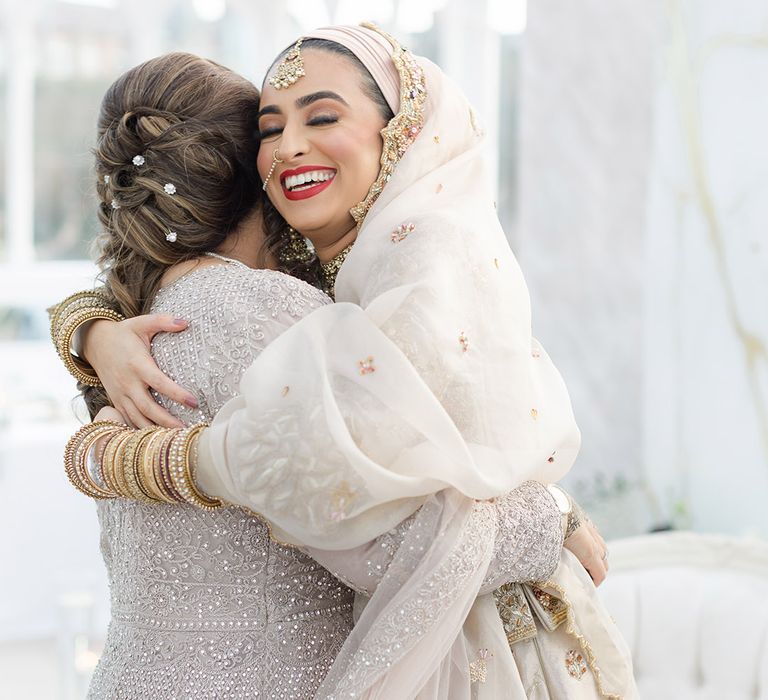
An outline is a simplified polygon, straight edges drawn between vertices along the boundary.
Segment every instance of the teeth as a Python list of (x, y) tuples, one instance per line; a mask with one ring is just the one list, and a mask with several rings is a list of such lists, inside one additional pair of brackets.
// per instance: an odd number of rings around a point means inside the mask
[(325, 170), (320, 170), (318, 171), (313, 171), (291, 176), (285, 178), (285, 186), (290, 190), (291, 190), (307, 183), (314, 184), (332, 179), (335, 175), (335, 171)]

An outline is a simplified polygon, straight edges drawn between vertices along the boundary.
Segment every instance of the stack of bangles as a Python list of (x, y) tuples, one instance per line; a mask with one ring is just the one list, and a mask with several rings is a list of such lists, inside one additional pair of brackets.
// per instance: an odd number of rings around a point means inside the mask
[[(185, 428), (172, 428), (152, 427), (136, 431), (121, 424), (109, 421), (97, 421), (81, 428), (67, 443), (64, 456), (65, 470), (70, 481), (80, 491), (90, 497), (100, 499), (120, 497), (147, 502), (186, 503), (207, 510), (213, 510), (223, 505), (220, 500), (205, 495), (196, 487), (194, 470), (197, 463), (197, 445), (200, 432), (208, 425), (203, 423)], [(92, 454), (95, 447), (98, 454)]]
[(100, 386), (101, 382), (92, 367), (72, 353), (71, 347), (72, 339), (76, 331), (86, 322), (98, 319), (108, 319), (120, 322), (124, 317), (112, 308), (106, 296), (98, 292), (79, 292), (68, 297), (49, 311), (50, 317), (51, 337), (60, 357), (71, 374), (81, 383), (91, 386)]

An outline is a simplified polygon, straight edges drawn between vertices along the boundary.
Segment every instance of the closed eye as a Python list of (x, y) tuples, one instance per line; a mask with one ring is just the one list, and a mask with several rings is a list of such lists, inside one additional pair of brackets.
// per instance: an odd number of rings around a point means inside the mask
[(309, 120), (307, 124), (311, 126), (320, 126), (334, 123), (338, 122), (338, 117), (334, 115), (320, 115)]
[(268, 128), (260, 131), (259, 135), (261, 140), (264, 140), (281, 133), (283, 128), (279, 127), (274, 127), (272, 128)]

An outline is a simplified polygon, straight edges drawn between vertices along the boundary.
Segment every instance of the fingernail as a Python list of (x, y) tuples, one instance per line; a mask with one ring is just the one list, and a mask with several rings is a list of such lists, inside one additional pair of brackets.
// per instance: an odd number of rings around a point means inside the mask
[(174, 318), (172, 322), (176, 325), (182, 326), (187, 325), (187, 321), (185, 319), (181, 318)]
[(195, 409), (199, 408), (199, 404), (197, 400), (193, 397), (191, 398), (187, 398), (184, 403), (190, 408)]

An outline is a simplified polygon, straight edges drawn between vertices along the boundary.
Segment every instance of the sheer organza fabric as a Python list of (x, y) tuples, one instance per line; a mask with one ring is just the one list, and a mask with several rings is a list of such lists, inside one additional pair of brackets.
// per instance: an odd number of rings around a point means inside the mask
[[(497, 524), (488, 500), (507, 493), (526, 480), (557, 481), (571, 468), (581, 442), (565, 385), (546, 353), (532, 337), (527, 286), (498, 221), (484, 163), (482, 130), (461, 91), (429, 60), (418, 58), (427, 92), (423, 127), (362, 224), (357, 240), (336, 278), (336, 304), (316, 310), (270, 344), (242, 377), (241, 395), (224, 406), (200, 441), (199, 461), (209, 489), (266, 517), (276, 539), (296, 545), (343, 551), (370, 541), (418, 510), (412, 526), (318, 693), (318, 697), (419, 698), (438, 700), (526, 697), (526, 690), (510, 650), (492, 596), (477, 596), (493, 552)], [(602, 608), (595, 615), (594, 586), (567, 553), (552, 583), (566, 584), (574, 602), (600, 621), (590, 649), (614, 663), (616, 696), (632, 697), (627, 653)], [(484, 681), (472, 680), (470, 666), (482, 648), (490, 659)], [(364, 42), (367, 29), (354, 28)]]

